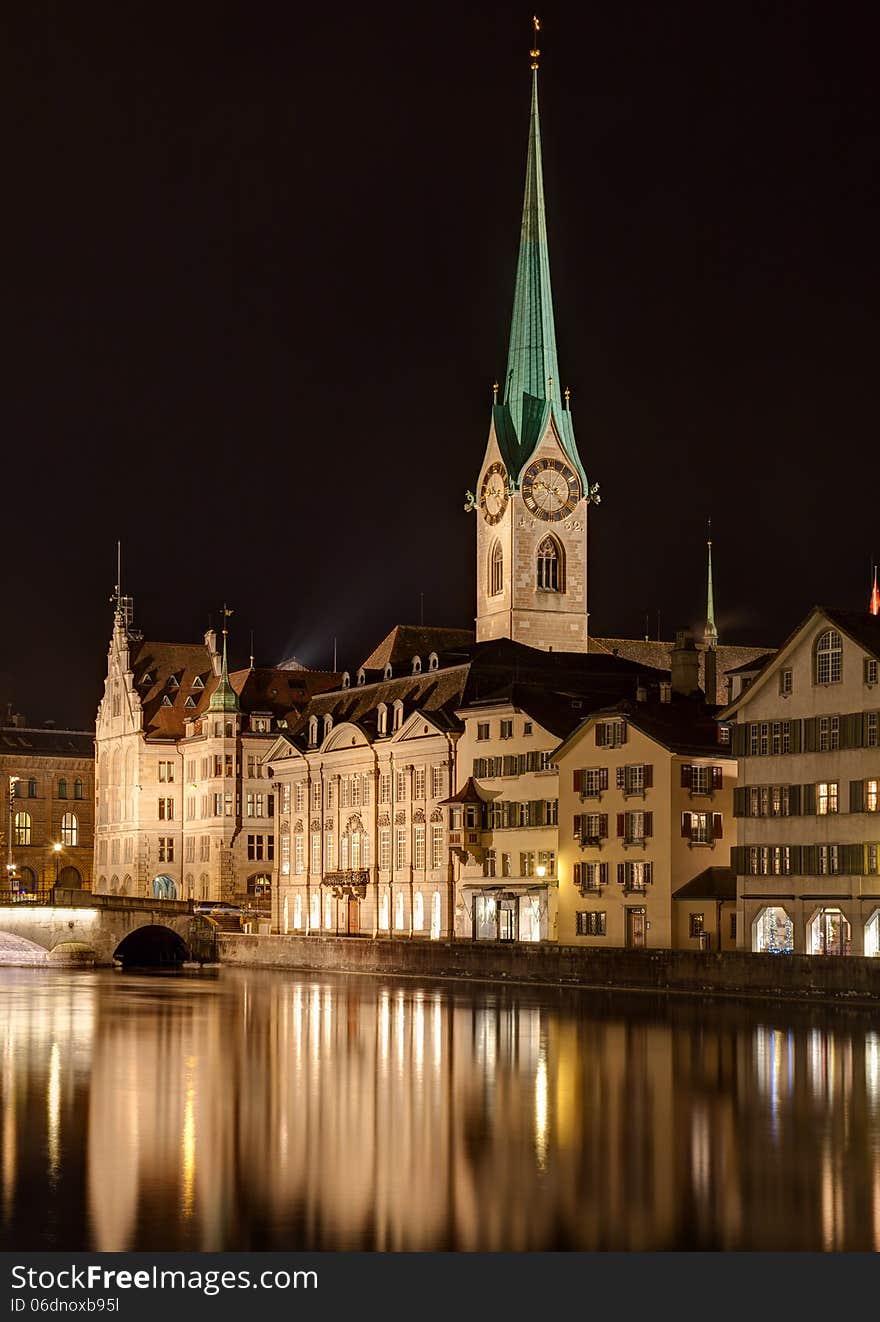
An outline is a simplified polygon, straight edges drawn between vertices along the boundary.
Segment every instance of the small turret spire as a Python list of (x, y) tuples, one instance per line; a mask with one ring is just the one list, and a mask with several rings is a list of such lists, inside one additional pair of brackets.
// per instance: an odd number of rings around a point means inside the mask
[(214, 712), (240, 712), (240, 707), (238, 697), (229, 680), (227, 657), (227, 638), (228, 632), (227, 621), (233, 612), (224, 605), (223, 610), (223, 640), (221, 673), (218, 684), (211, 696), (208, 706), (208, 710)]
[(716, 647), (718, 642), (718, 633), (715, 622), (712, 559), (711, 518), (708, 523), (707, 552), (708, 556), (707, 577), (707, 611), (704, 638), (707, 647)]
[(874, 562), (873, 569), (873, 581), (869, 601), (869, 613), (874, 616), (880, 615), (880, 589), (878, 589), (877, 566)]

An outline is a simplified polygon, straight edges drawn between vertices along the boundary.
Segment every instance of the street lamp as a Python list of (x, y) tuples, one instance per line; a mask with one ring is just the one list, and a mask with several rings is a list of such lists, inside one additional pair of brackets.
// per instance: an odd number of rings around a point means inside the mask
[(8, 775), (8, 802), (7, 861), (6, 865), (8, 889), (13, 893), (18, 892), (18, 880), (15, 868), (13, 853), (14, 807), (16, 795), (16, 787), (20, 779), (17, 775)]
[(56, 889), (58, 885), (59, 873), (59, 859), (62, 849), (62, 845), (56, 842), (52, 844), (52, 851), (54, 855), (55, 867), (55, 873), (54, 882)]

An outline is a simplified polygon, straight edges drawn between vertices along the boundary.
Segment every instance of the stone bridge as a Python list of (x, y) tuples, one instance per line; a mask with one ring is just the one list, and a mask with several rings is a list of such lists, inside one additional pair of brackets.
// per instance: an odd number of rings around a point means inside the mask
[(213, 925), (195, 913), (193, 902), (102, 895), (56, 888), (49, 903), (14, 902), (0, 905), (0, 964), (15, 964), (65, 966), (81, 964), (111, 965), (115, 959), (134, 964), (174, 964), (190, 959), (213, 959)]

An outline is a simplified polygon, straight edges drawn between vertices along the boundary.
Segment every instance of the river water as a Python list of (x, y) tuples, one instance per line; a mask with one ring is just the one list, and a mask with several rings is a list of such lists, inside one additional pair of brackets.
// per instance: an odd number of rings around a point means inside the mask
[(381, 1249), (880, 1249), (880, 1020), (865, 1010), (700, 1001), (688, 998), (226, 969), (211, 973), (56, 972), (0, 969), (0, 1247), (7, 1249)]

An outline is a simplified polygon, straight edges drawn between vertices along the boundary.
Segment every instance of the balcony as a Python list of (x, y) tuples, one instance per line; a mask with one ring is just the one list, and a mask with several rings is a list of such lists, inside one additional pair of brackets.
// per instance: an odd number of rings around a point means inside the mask
[(335, 898), (351, 897), (361, 899), (365, 898), (370, 877), (369, 869), (348, 869), (324, 873), (322, 884), (330, 890)]

